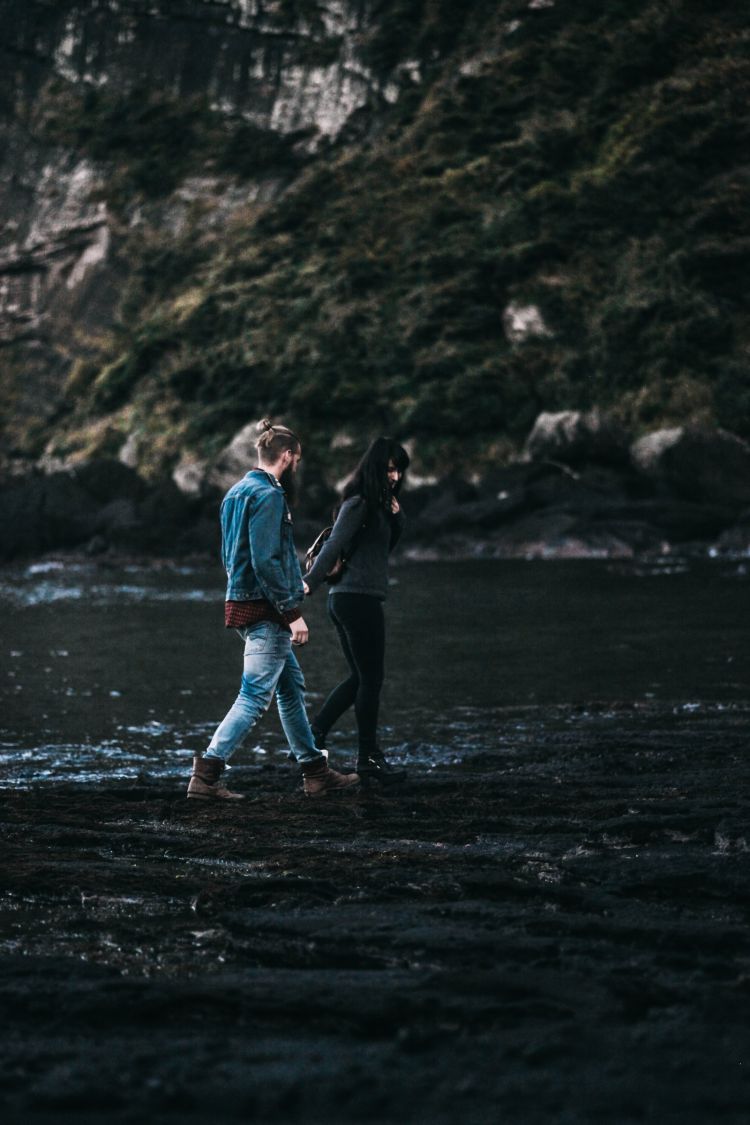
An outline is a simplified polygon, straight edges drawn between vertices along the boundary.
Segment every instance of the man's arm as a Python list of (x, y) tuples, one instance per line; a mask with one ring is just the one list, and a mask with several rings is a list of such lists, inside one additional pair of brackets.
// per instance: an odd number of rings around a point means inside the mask
[(306, 644), (309, 638), (309, 633), (307, 625), (302, 617), (298, 616), (290, 625), (290, 629), (292, 636), (292, 644), (297, 645), (301, 645)]
[(300, 600), (298, 591), (290, 589), (281, 561), (281, 530), (286, 511), (285, 501), (282, 493), (275, 489), (263, 493), (257, 497), (250, 516), (249, 533), (251, 564), (266, 599), (281, 613), (292, 609), (298, 605)]

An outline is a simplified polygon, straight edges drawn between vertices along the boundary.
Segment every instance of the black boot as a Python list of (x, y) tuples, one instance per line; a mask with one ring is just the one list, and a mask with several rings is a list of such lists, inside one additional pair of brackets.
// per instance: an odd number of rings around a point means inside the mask
[(390, 784), (406, 781), (407, 771), (388, 762), (380, 749), (376, 747), (369, 750), (360, 749), (356, 770), (364, 786), (372, 782), (379, 782), (383, 784)]
[(322, 751), (326, 749), (326, 735), (319, 730), (314, 724), (311, 724), (311, 730), (313, 737), (314, 744), (317, 749)]

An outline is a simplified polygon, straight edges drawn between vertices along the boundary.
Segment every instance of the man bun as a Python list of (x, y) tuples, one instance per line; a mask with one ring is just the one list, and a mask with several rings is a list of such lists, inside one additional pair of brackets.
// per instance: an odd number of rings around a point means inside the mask
[(268, 464), (272, 464), (276, 462), (285, 450), (297, 451), (301, 447), (298, 437), (287, 427), (280, 424), (273, 424), (268, 418), (264, 418), (257, 425), (256, 429), (259, 435), (256, 444), (260, 460)]

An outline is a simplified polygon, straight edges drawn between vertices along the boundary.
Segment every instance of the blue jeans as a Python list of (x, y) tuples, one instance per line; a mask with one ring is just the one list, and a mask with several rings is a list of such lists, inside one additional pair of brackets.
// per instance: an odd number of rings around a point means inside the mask
[(213, 735), (205, 756), (228, 761), (252, 728), (269, 707), (275, 692), (280, 719), (293, 756), (298, 762), (308, 762), (324, 757), (315, 747), (304, 703), (304, 677), (291, 647), (291, 633), (273, 622), (262, 622), (238, 631), (245, 641), (243, 673), (240, 691), (233, 705)]

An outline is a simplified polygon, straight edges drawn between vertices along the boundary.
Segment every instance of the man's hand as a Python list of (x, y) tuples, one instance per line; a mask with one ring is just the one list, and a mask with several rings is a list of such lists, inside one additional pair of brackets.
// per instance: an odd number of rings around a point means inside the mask
[(398, 514), (400, 510), (400, 506), (398, 501), (395, 496), (391, 498), (391, 510), (392, 514)]
[(308, 596), (310, 592), (308, 584), (303, 580), (303, 586), (304, 594)]
[(303, 645), (307, 643), (309, 638), (309, 633), (308, 628), (303, 618), (299, 617), (289, 625), (292, 635), (292, 645)]

